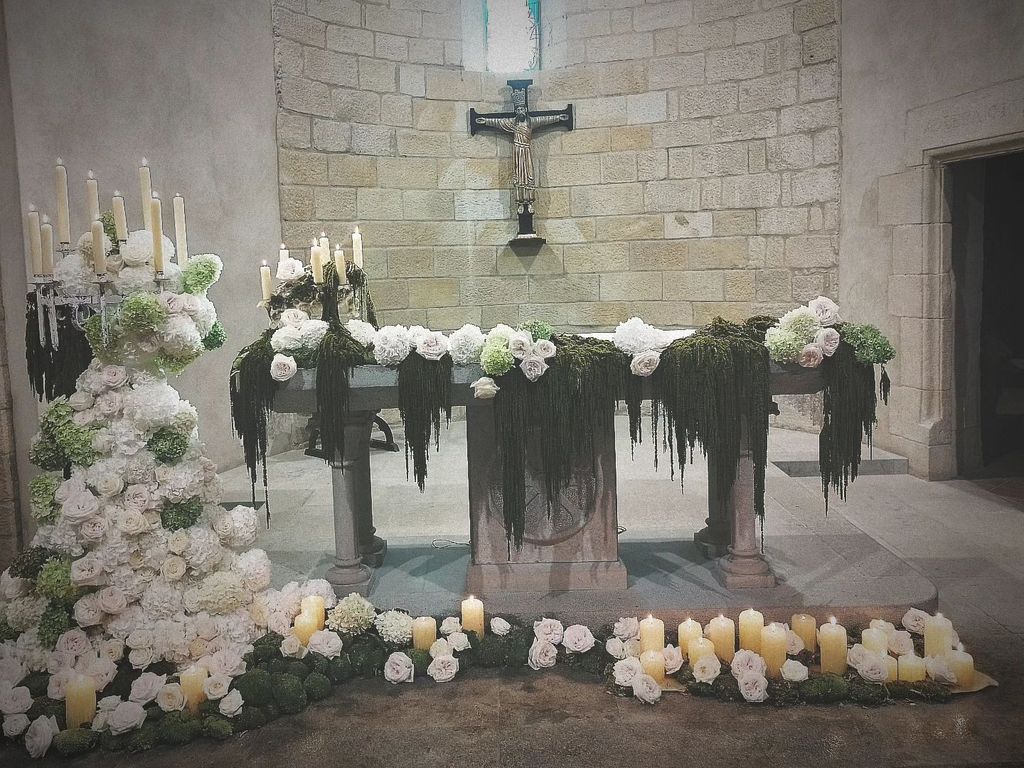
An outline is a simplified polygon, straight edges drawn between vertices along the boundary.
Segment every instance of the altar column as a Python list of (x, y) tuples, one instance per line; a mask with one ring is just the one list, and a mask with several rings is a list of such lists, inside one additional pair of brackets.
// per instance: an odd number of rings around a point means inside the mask
[(353, 591), (366, 595), (374, 572), (362, 562), (360, 542), (360, 521), (369, 526), (369, 534), (365, 529), (362, 534), (373, 539), (369, 450), (369, 444), (374, 411), (352, 411), (345, 416), (345, 432), (344, 455), (331, 460), (336, 555), (333, 564), (326, 573), (327, 580), (341, 596)]

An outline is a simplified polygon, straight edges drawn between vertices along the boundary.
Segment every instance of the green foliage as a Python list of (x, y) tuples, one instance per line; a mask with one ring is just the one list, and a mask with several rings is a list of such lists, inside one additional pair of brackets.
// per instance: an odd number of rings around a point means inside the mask
[(307, 695), (303, 686), (303, 681), (294, 675), (284, 674), (273, 677), (273, 689), (275, 702), (281, 713), (286, 714), (292, 714), (302, 711), (307, 705)]
[[(90, 466), (96, 459), (96, 453), (92, 446), (97, 429), (80, 426), (74, 423), (73, 416), (74, 412), (65, 399), (61, 398), (53, 403), (43, 415), (40, 421), (41, 436), (39, 444), (48, 440), (54, 441), (68, 461), (80, 466)], [(58, 458), (52, 455), (49, 446), (44, 446), (39, 449), (42, 453), (43, 463), (50, 464), (52, 469), (62, 469), (63, 465), (56, 467), (51, 466)]]
[(73, 757), (93, 750), (99, 743), (99, 733), (83, 728), (76, 728), (62, 731), (56, 734), (51, 745), (62, 757)]
[(205, 349), (210, 350), (217, 349), (224, 345), (227, 338), (226, 329), (220, 320), (216, 320), (213, 324), (209, 332), (202, 340), (203, 345)]
[(355, 675), (350, 661), (346, 653), (341, 655), (331, 660), (330, 666), (328, 670), (328, 676), (334, 684), (339, 684), (349, 680)]
[(537, 320), (531, 320), (520, 324), (517, 329), (529, 332), (535, 340), (550, 340), (554, 332), (551, 325), (546, 322)]
[(118, 242), (116, 226), (113, 212), (109, 210), (101, 213), (100, 221), (102, 222), (104, 233), (114, 246), (115, 252), (118, 247)]
[(59, 475), (46, 473), (36, 476), (29, 482), (30, 496), (30, 505), (33, 517), (39, 522), (45, 524), (55, 522), (60, 508), (54, 497), (62, 479)]
[(201, 356), (203, 350), (197, 349), (176, 355), (172, 355), (165, 353), (158, 354), (153, 359), (153, 366), (167, 375), (179, 375), (193, 362)]
[[(331, 325), (319, 345), (316, 390), (316, 398), (320, 421), (321, 452), (327, 461), (344, 453), (345, 420), (348, 413), (349, 384), (352, 368), (365, 361), (365, 349), (343, 326)], [(269, 360), (267, 370), (257, 375), (269, 377)]]
[(511, 371), (514, 365), (515, 359), (507, 345), (499, 342), (484, 345), (481, 351), (481, 358), (480, 365), (485, 374), (494, 377), (501, 376)]
[[(270, 375), (270, 369), (274, 354), (270, 341), (274, 329), (268, 329), (258, 339), (241, 350), (234, 360), (229, 378), (230, 405), (233, 429), (241, 440), (244, 460), (252, 483), (256, 484), (258, 467), (262, 466), (266, 477), (266, 460), (268, 441), (267, 426), (270, 412), (277, 389), (277, 384)], [(321, 374), (318, 368), (318, 390), (321, 385)]]
[(267, 718), (262, 709), (256, 706), (249, 705), (248, 701), (239, 714), (232, 719), (233, 728), (235, 733), (238, 733), (259, 728), (267, 722)]
[(53, 557), (46, 561), (41, 568), (36, 578), (36, 591), (41, 595), (55, 601), (66, 603), (75, 601), (80, 594), (80, 590), (72, 584), (70, 575), (71, 565), (70, 558), (60, 557)]
[(129, 733), (115, 735), (106, 730), (100, 733), (100, 747), (103, 751), (110, 752), (122, 752), (126, 750), (132, 735), (133, 734)]
[(69, 464), (69, 458), (53, 438), (40, 433), (31, 445), (29, 453), (29, 460), (35, 466), (45, 471), (61, 471)]
[(198, 737), (202, 731), (202, 722), (186, 712), (170, 712), (156, 724), (158, 743), (173, 746), (181, 746), (189, 743)]
[[(491, 634), (486, 634), (480, 641), (477, 651), (477, 661), (480, 666), (488, 668), (495, 668), (503, 666), (505, 662), (506, 648), (505, 638)], [(423, 651), (418, 651), (427, 656), (426, 660), (429, 665), (429, 654)], [(417, 668), (417, 674), (421, 671)], [(423, 671), (425, 675), (425, 666)]]
[(173, 463), (178, 461), (187, 451), (189, 444), (189, 435), (185, 432), (168, 427), (162, 427), (156, 431), (147, 443), (147, 447), (154, 455), (157, 460), (166, 463)]
[(711, 685), (712, 691), (716, 698), (722, 701), (734, 702), (742, 700), (742, 695), (739, 689), (736, 679), (727, 672), (718, 676)]
[(56, 552), (40, 546), (33, 546), (18, 553), (10, 565), (10, 572), (12, 576), (31, 580), (35, 580), (45, 563), (53, 557), (57, 556)]
[(220, 277), (223, 266), (219, 258), (211, 254), (200, 254), (191, 257), (184, 269), (182, 274), (183, 280), (184, 292), (192, 294), (204, 294)]
[(851, 701), (864, 706), (877, 706), (885, 703), (888, 699), (888, 692), (886, 688), (883, 684), (871, 683), (858, 678), (850, 679), (848, 694)]
[(330, 695), (332, 688), (331, 680), (327, 676), (317, 672), (310, 672), (305, 679), (303, 684), (308, 700), (313, 701), (318, 701), (323, 699)]
[(809, 703), (835, 703), (846, 699), (849, 694), (849, 683), (843, 678), (833, 674), (826, 674), (817, 677), (813, 677), (799, 683), (800, 693), (804, 700)]
[(801, 703), (802, 699), (798, 683), (791, 682), (783, 680), (769, 680), (768, 687), (768, 701), (775, 706), (787, 706)]
[(388, 654), (379, 638), (375, 636), (365, 634), (356, 638), (349, 647), (348, 655), (354, 674), (360, 677), (372, 677), (381, 673)]
[(166, 319), (168, 313), (155, 296), (148, 294), (135, 294), (122, 299), (118, 314), (118, 322), (123, 332), (136, 333), (143, 333), (156, 331)]
[(414, 673), (416, 677), (421, 677), (427, 675), (427, 670), (432, 660), (428, 651), (420, 649), (410, 649), (407, 653), (414, 665)]
[(44, 695), (34, 699), (32, 706), (26, 714), (33, 721), (39, 717), (54, 717), (62, 730), (66, 725), (66, 707), (63, 701), (51, 699)]
[(27, 687), (34, 698), (45, 697), (48, 688), (49, 674), (45, 672), (35, 672), (28, 675), (19, 685)]
[(853, 348), (857, 362), (866, 365), (878, 364), (883, 365), (895, 357), (896, 351), (890, 342), (877, 327), (869, 324), (854, 324), (848, 323), (839, 326), (841, 338)]
[(274, 696), (271, 676), (268, 671), (261, 669), (251, 669), (233, 680), (232, 687), (240, 692), (243, 700), (247, 706), (260, 707), (272, 701)]
[(84, 333), (87, 341), (96, 357), (103, 361), (111, 361), (119, 348), (122, 336), (121, 328), (117, 322), (106, 322), (106, 333), (104, 333), (103, 319), (98, 313), (88, 318), (85, 324)]
[(201, 515), (203, 507), (202, 501), (198, 497), (194, 497), (181, 502), (166, 502), (161, 512), (161, 523), (165, 529), (173, 531), (190, 527), (195, 524)]
[(428, 360), (413, 352), (399, 365), (398, 380), (398, 399), (399, 411), (404, 425), (406, 470), (408, 476), (410, 452), (413, 457), (413, 473), (419, 489), (423, 492), (427, 471), (428, 452), (432, 434), (436, 450), (439, 446), (441, 415), (444, 414), (446, 424), (450, 423), (451, 413), (451, 390), (452, 358), (447, 354), (437, 361)]
[(41, 618), (38, 628), (38, 637), (41, 646), (46, 649), (53, 649), (59, 637), (74, 625), (66, 607), (59, 602), (54, 601), (50, 603)]
[(203, 736), (217, 740), (224, 740), (231, 737), (234, 732), (232, 721), (225, 717), (217, 715), (211, 715), (202, 720), (201, 732)]
[(147, 721), (137, 730), (130, 733), (125, 746), (128, 751), (134, 753), (147, 751), (155, 747), (159, 742), (159, 737), (160, 733), (156, 724), (149, 722), (148, 717)]

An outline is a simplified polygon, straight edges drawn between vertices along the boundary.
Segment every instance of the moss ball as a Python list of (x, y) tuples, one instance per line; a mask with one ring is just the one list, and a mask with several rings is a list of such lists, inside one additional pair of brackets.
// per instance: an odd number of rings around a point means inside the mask
[(317, 672), (310, 672), (308, 676), (304, 680), (303, 684), (308, 700), (313, 701), (318, 701), (323, 699), (330, 695), (332, 688), (331, 680), (326, 676)]

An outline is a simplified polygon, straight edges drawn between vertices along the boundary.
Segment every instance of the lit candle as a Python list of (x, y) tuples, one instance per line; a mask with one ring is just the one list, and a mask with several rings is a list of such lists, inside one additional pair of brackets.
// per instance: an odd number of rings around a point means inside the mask
[(94, 272), (98, 275), (106, 274), (106, 254), (104, 244), (104, 230), (102, 221), (94, 220), (91, 226), (93, 262)]
[(311, 257), (310, 261), (312, 270), (313, 280), (315, 284), (319, 285), (324, 283), (324, 250), (318, 246), (314, 246), (311, 250)]
[(906, 682), (913, 682), (924, 680), (926, 676), (926, 667), (924, 659), (911, 653), (900, 656), (898, 660), (898, 680)]
[(150, 201), (150, 217), (149, 226), (152, 234), (153, 252), (153, 268), (156, 273), (162, 273), (164, 269), (163, 238), (162, 225), (162, 206), (159, 198), (155, 192)]
[(353, 262), (355, 266), (361, 269), (363, 264), (362, 235), (359, 233), (358, 226), (356, 226), (352, 236)]
[(48, 276), (53, 275), (54, 258), (53, 227), (47, 216), (43, 216), (41, 227), (41, 274)]
[(691, 618), (687, 618), (686, 620), (678, 625), (678, 646), (685, 658), (689, 643), (692, 640), (704, 636), (703, 630), (700, 624)]
[(664, 655), (662, 651), (656, 650), (646, 650), (640, 656), (640, 662), (644, 672), (652, 677), (661, 686), (664, 682), (666, 677)]
[(835, 617), (831, 617), (828, 623), (822, 624), (818, 631), (818, 640), (821, 650), (821, 671), (825, 673), (844, 674), (847, 668), (847, 634), (845, 628), (836, 622)]
[(188, 260), (188, 251), (185, 212), (185, 207), (183, 198), (180, 194), (176, 194), (173, 199), (174, 222), (175, 228), (175, 245), (177, 257), (177, 261), (180, 267), (184, 268)]
[(875, 628), (869, 628), (862, 631), (861, 638), (861, 643), (866, 650), (877, 653), (888, 653), (888, 640), (887, 636), (883, 630)]
[(885, 658), (887, 672), (885, 682), (892, 682), (898, 680), (898, 662), (896, 658), (887, 654), (883, 657)]
[(764, 626), (764, 618), (762, 613), (750, 607), (739, 615), (739, 648), (751, 650), (757, 653), (760, 649), (761, 631)]
[(66, 727), (69, 729), (91, 724), (96, 712), (96, 685), (94, 679), (84, 674), (77, 674), (67, 682), (65, 693)]
[(269, 302), (272, 294), (272, 280), (270, 267), (264, 262), (260, 269), (263, 302)]
[(762, 628), (761, 635), (760, 654), (765, 661), (767, 668), (767, 677), (778, 678), (781, 674), (781, 667), (786, 662), (788, 633), (784, 625), (780, 623), (774, 622)]
[(964, 651), (964, 646), (960, 643), (957, 649), (949, 651), (946, 655), (946, 659), (949, 666), (956, 676), (958, 687), (964, 689), (968, 689), (974, 685), (975, 669), (973, 657), (968, 653)]
[(293, 633), (303, 645), (307, 644), (311, 635), (317, 631), (317, 620), (315, 616), (305, 613), (301, 613), (294, 619)]
[(179, 684), (184, 695), (188, 710), (193, 713), (197, 712), (206, 700), (204, 689), (204, 684), (208, 676), (207, 668), (200, 666), (192, 666), (179, 674)]
[(723, 661), (731, 664), (736, 650), (735, 622), (730, 618), (720, 615), (711, 620), (705, 630), (705, 635), (714, 645), (717, 656)]
[(664, 650), (665, 644), (664, 622), (650, 615), (639, 623), (640, 637), (640, 651), (656, 650), (660, 653)]
[(322, 230), (318, 243), (319, 247), (323, 248), (326, 253), (330, 254), (330, 241), (325, 232)]
[(283, 262), (290, 258), (290, 253), (283, 242), (282, 244), (281, 242), (279, 250), (279, 263)]
[(128, 231), (127, 218), (124, 197), (116, 190), (112, 202), (112, 207), (117, 240), (123, 242), (128, 239)]
[(94, 221), (100, 218), (98, 186), (98, 180), (96, 179), (93, 171), (89, 169), (86, 184), (86, 191), (88, 212), (90, 221)]
[(484, 625), (484, 606), (482, 601), (471, 595), (461, 602), (461, 616), (463, 629), (466, 633), (472, 631), (477, 633), (478, 637), (483, 637), (485, 632)]
[(324, 597), (317, 595), (310, 595), (303, 598), (301, 602), (301, 612), (311, 615), (316, 619), (317, 625), (317, 630), (322, 630), (325, 625), (325, 618), (326, 614)]
[(151, 171), (148, 165), (147, 159), (143, 156), (139, 170), (140, 190), (143, 211), (144, 225), (145, 229), (151, 229), (151, 225), (152, 209), (149, 201), (153, 198)]
[(60, 243), (70, 243), (69, 197), (67, 171), (62, 159), (58, 157), (55, 169), (55, 181), (57, 204), (57, 235)]
[(437, 638), (437, 625), (436, 620), (432, 617), (418, 617), (413, 622), (413, 647), (418, 650), (428, 651)]
[(687, 656), (692, 667), (700, 657), (707, 655), (715, 655), (715, 645), (707, 638), (700, 637), (690, 641), (687, 648)]
[(942, 657), (952, 650), (952, 640), (953, 626), (950, 620), (944, 617), (940, 612), (934, 616), (928, 617), (925, 622), (924, 633), (924, 656), (929, 657)]
[(334, 262), (336, 271), (338, 278), (339, 285), (344, 285), (348, 283), (347, 274), (345, 263), (344, 254), (340, 244), (336, 244), (334, 254)]
[(791, 625), (792, 631), (802, 639), (806, 650), (812, 653), (816, 651), (817, 640), (816, 633), (817, 626), (815, 618), (807, 614), (794, 614), (791, 618)]
[(40, 275), (42, 268), (42, 254), (40, 220), (40, 215), (33, 204), (30, 208), (26, 216), (26, 225), (29, 241), (29, 251), (31, 259), (31, 270), (33, 275)]

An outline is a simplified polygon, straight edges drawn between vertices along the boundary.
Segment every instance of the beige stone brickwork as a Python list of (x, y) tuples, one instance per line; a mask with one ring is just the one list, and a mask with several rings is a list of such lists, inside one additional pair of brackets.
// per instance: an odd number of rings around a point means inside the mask
[(538, 179), (538, 230), (549, 242), (534, 255), (518, 255), (505, 244), (516, 227), (510, 218), (509, 143), (500, 136), (468, 136), (467, 109), (507, 110), (505, 76), (461, 67), (462, 8), (459, 0), (276, 0), (274, 12), (279, 113), (278, 130), (283, 236), (289, 248), (301, 249), (323, 229), (334, 238), (346, 236), (357, 222), (364, 234), (365, 260), (382, 320), (444, 328), (541, 318), (571, 329), (607, 328), (635, 313), (664, 326), (703, 323), (714, 317), (780, 312), (821, 293), (836, 294), (839, 189), (838, 0), (674, 0), (666, 1), (552, 0), (543, 6), (542, 71), (533, 74), (532, 107), (576, 106), (575, 132), (548, 131), (534, 138)]

